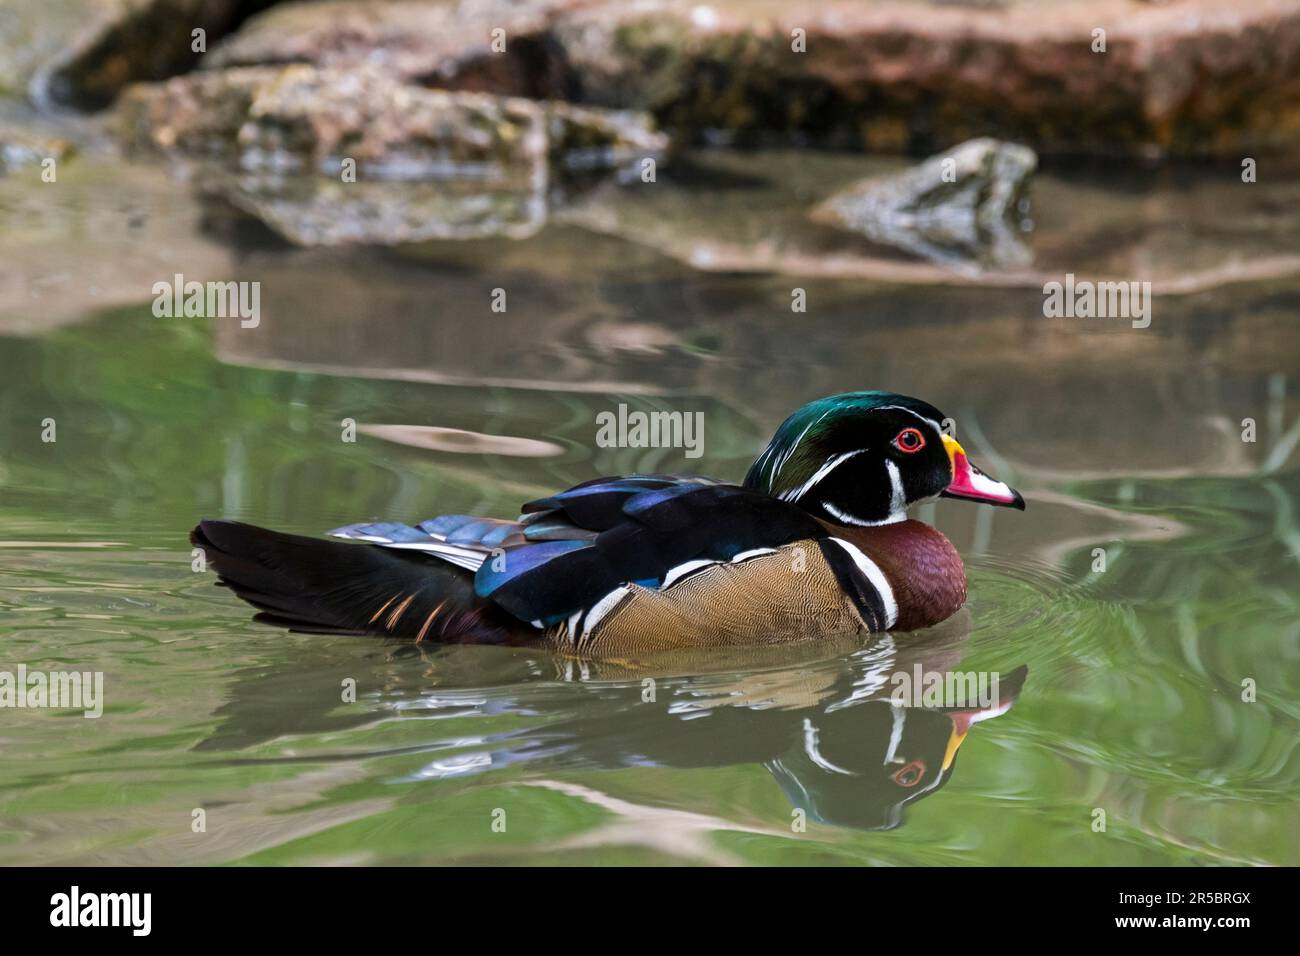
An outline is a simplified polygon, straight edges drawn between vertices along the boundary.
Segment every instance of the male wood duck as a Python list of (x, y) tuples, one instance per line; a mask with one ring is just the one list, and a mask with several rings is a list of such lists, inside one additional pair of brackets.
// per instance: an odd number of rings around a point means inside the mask
[(224, 583), (260, 611), (255, 619), (302, 632), (381, 635), (423, 641), (535, 645), (578, 656), (604, 657), (677, 648), (807, 640), (845, 632), (919, 629), (942, 621), (962, 606), (968, 593), (963, 564), (953, 545), (936, 529), (906, 517), (907, 506), (943, 495), (1024, 510), (1020, 494), (976, 469), (959, 443), (940, 429), (945, 416), (926, 402), (893, 393), (863, 390), (819, 399), (799, 409), (785, 421), (739, 485), (697, 476), (637, 475), (596, 479), (524, 505), (516, 521), (448, 514), (410, 526), (392, 522), (351, 525), (329, 533), (352, 543), (293, 536), (231, 521), (202, 521), (190, 535)]

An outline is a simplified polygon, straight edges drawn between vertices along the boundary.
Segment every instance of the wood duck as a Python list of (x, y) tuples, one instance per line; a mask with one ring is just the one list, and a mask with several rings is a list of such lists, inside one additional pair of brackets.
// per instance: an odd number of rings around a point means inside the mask
[(259, 610), (256, 620), (309, 633), (373, 634), (424, 641), (536, 645), (576, 656), (605, 657), (678, 648), (810, 640), (853, 631), (913, 630), (941, 622), (964, 604), (967, 588), (963, 564), (953, 545), (934, 528), (906, 517), (907, 506), (941, 496), (1024, 509), (1020, 494), (976, 469), (959, 443), (941, 430), (942, 413), (924, 401), (887, 392), (861, 391), (821, 398), (798, 409), (782, 424), (739, 485), (699, 476), (636, 475), (595, 479), (525, 505), (518, 520), (446, 514), (411, 526), (393, 522), (350, 525), (329, 533), (348, 542), (299, 537), (229, 521), (203, 520), (190, 535), (224, 583)]

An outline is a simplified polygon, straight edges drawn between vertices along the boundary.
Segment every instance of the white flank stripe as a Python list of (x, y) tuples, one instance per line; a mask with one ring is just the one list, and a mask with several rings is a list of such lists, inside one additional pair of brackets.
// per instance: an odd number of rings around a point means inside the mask
[(731, 559), (731, 563), (735, 564), (758, 556), (777, 553), (775, 548), (758, 548), (738, 553)]
[(617, 588), (610, 592), (593, 605), (588, 611), (583, 625), (581, 637), (585, 638), (609, 612), (613, 610), (620, 602), (630, 594), (630, 589), (625, 585)]
[(706, 559), (698, 559), (681, 564), (669, 570), (664, 579), (660, 589), (666, 589), (675, 583), (683, 577), (700, 568), (718, 563), (718, 562)]
[(872, 585), (880, 598), (885, 611), (887, 629), (893, 627), (898, 617), (898, 608), (892, 588), (880, 567), (854, 545), (842, 539), (831, 537), (830, 540), (841, 546), (850, 556), (858, 569)]

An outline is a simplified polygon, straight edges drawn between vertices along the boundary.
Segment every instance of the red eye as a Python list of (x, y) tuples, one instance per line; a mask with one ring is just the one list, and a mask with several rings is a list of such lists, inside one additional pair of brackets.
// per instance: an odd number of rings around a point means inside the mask
[(914, 453), (920, 451), (925, 445), (925, 438), (917, 428), (905, 428), (893, 439), (893, 445), (901, 451), (907, 453)]
[(910, 788), (919, 783), (925, 773), (926, 765), (923, 760), (914, 760), (895, 773), (893, 777), (894, 782), (901, 787)]

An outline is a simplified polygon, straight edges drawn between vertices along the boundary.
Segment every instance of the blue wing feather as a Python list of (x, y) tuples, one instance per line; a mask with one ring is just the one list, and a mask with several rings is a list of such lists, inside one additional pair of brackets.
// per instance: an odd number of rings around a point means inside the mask
[(475, 591), (481, 597), (489, 597), (498, 589), (507, 583), (527, 575), (557, 558), (581, 549), (594, 547), (591, 541), (563, 540), (523, 545), (509, 550), (501, 561), (486, 561), (475, 576)]

